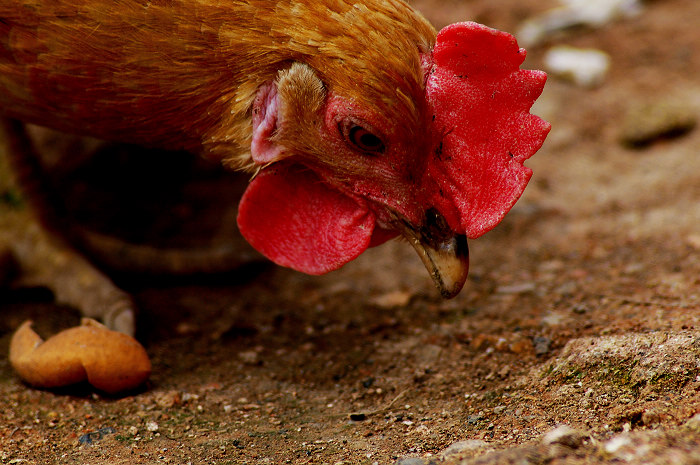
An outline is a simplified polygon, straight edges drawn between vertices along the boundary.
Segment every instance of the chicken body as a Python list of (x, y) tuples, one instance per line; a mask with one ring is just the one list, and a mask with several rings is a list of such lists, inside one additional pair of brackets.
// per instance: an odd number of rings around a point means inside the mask
[[(519, 196), (531, 173), (521, 163), (539, 148), (549, 127), (540, 120), (517, 123), (513, 139), (534, 128), (540, 132), (525, 144), (496, 137), (505, 170), (514, 170), (518, 185), (506, 200), (496, 199), (494, 210), (471, 224), (464, 206), (472, 201), (461, 189), (463, 163), (454, 168), (448, 145), (463, 147), (467, 142), (448, 142), (465, 136), (453, 127), (468, 119), (459, 113), (472, 105), (480, 119), (491, 104), (469, 102), (476, 93), (464, 89), (462, 99), (445, 117), (438, 114), (443, 101), (451, 96), (435, 97), (438, 87), (452, 88), (452, 80), (467, 77), (452, 70), (447, 78), (442, 71), (471, 55), (460, 50), (475, 46), (458, 34), (474, 34), (475, 42), (498, 43), (508, 58), (491, 59), (475, 53), (486, 64), (469, 65), (477, 76), (491, 73), (526, 87), (515, 113), (524, 115), (544, 84), (544, 76), (515, 71), (525, 56), (513, 41), (494, 31), (462, 25), (446, 33), (442, 55), (433, 56), (437, 33), (421, 15), (400, 0), (181, 0), (137, 1), (0, 0), (0, 112), (10, 117), (75, 133), (169, 149), (185, 149), (220, 161), (230, 167), (258, 172), (240, 203), (239, 227), (253, 246), (279, 264), (314, 274), (330, 271), (355, 258), (367, 248), (400, 234), (410, 239), (445, 297), (457, 294), (466, 279), (467, 259), (466, 236), (478, 236), (495, 225)], [(478, 171), (471, 182), (475, 192), (493, 188)], [(480, 93), (510, 98), (508, 91), (492, 86)]]

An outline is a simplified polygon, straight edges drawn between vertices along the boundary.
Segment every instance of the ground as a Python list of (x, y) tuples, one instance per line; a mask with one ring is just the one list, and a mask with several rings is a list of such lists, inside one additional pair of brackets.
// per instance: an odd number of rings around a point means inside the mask
[[(700, 33), (691, 18), (700, 18), (700, 3), (693, 0), (646, 1), (639, 16), (615, 20), (598, 29), (574, 28), (530, 48), (526, 67), (541, 68), (548, 47), (560, 44), (601, 49), (611, 56), (611, 71), (599, 87), (581, 88), (552, 76), (533, 111), (552, 123), (552, 131), (542, 150), (526, 163), (536, 173), (523, 197), (498, 228), (471, 243), (471, 278), (455, 300), (441, 300), (415, 254), (405, 242), (391, 243), (370, 251), (340, 271), (314, 278), (265, 264), (211, 277), (166, 279), (115, 273), (116, 281), (134, 295), (140, 309), (139, 337), (153, 360), (153, 374), (145, 389), (117, 399), (81, 387), (57, 391), (34, 390), (17, 379), (5, 358), (0, 361), (0, 460), (4, 463), (292, 463), (365, 464), (490, 463), (699, 463), (700, 393), (700, 130), (630, 145), (630, 133), (647, 123), (642, 104), (695, 114), (700, 110)], [(414, 3), (438, 26), (467, 18), (515, 32), (522, 20), (554, 6), (554, 1), (421, 0)], [(6, 291), (0, 296), (0, 350), (6, 353), (12, 330), (29, 317), (44, 335), (79, 322), (76, 311), (54, 305), (50, 292), (32, 288)], [(165, 219), (141, 239), (172, 231)], [(194, 216), (184, 199), (179, 213)]]

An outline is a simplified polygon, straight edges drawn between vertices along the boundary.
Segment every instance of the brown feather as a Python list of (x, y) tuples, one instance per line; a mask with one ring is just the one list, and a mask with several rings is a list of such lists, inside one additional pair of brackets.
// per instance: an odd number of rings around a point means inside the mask
[(258, 87), (295, 62), (307, 63), (322, 81), (324, 89), (343, 96), (375, 112), (395, 117), (397, 127), (415, 127), (420, 121), (424, 79), (419, 55), (430, 50), (435, 40), (435, 30), (402, 0), (279, 0), (163, 0), (159, 1), (91, 0), (0, 0), (0, 110), (9, 116), (71, 132), (162, 147), (200, 152), (240, 168), (250, 165), (251, 107)]

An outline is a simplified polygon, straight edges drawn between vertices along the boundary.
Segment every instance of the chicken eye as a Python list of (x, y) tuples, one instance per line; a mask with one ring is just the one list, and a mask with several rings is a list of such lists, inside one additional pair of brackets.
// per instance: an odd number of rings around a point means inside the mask
[(384, 149), (384, 145), (380, 138), (364, 128), (360, 126), (355, 126), (350, 129), (349, 138), (352, 143), (363, 151), (376, 152), (382, 152)]
[(362, 126), (361, 126), (356, 123), (347, 121), (343, 124), (341, 124), (341, 131), (348, 142), (356, 148), (364, 152), (371, 153), (382, 153), (386, 149), (382, 139)]

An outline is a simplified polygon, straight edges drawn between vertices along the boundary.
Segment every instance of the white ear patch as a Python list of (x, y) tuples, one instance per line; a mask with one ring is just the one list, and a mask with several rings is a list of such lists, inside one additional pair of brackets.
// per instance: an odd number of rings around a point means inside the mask
[(252, 157), (255, 163), (259, 165), (263, 165), (271, 163), (280, 159), (282, 150), (280, 146), (273, 140), (277, 128), (279, 108), (279, 96), (275, 82), (269, 81), (261, 86), (258, 90), (253, 105), (252, 115), (253, 133), (251, 148)]

